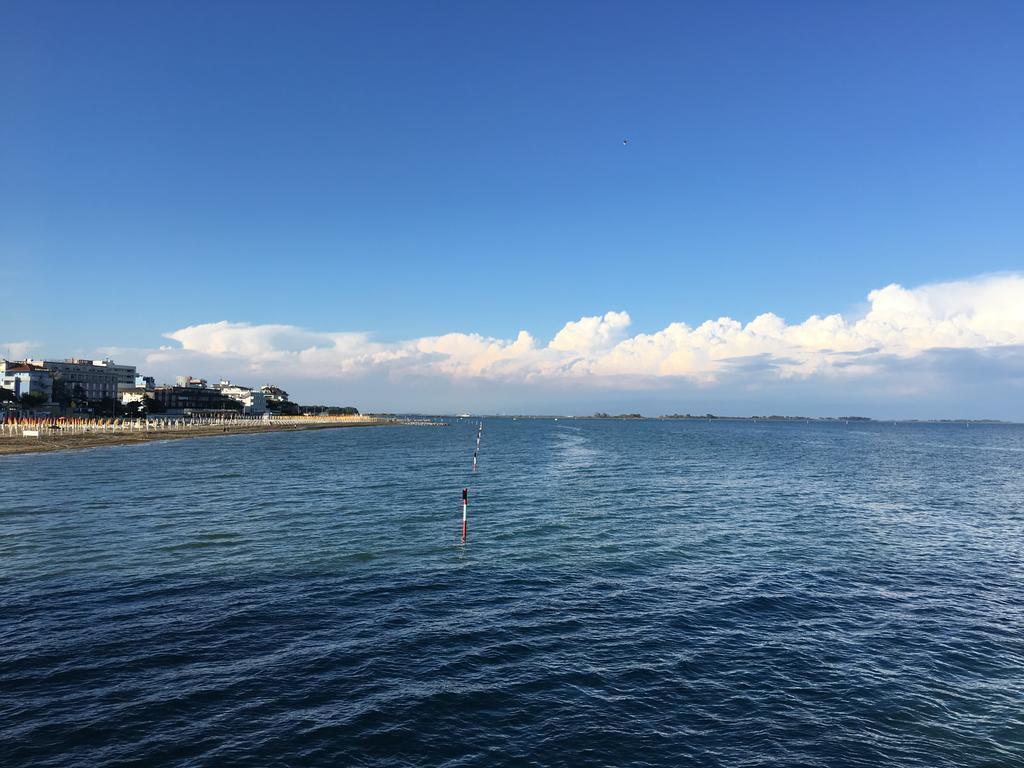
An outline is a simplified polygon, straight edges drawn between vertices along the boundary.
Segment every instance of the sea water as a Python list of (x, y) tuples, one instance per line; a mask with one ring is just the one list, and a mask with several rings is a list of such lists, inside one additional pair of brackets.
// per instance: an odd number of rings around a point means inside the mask
[[(0, 459), (0, 766), (71, 766), (1017, 766), (1024, 765), (1024, 427), (1004, 425), (486, 419), (477, 473), (470, 472), (478, 422), (466, 419), (445, 428), (388, 427), (220, 437)], [(469, 538), (460, 543), (462, 487), (469, 488)]]

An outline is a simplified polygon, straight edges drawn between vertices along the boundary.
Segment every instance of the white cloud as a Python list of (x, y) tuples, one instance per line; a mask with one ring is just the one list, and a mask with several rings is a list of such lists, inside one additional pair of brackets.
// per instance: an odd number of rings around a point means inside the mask
[(191, 326), (166, 334), (181, 347), (164, 347), (148, 355), (148, 365), (217, 363), (234, 369), (304, 378), (347, 377), (376, 372), (515, 382), (624, 383), (646, 387), (668, 378), (682, 378), (702, 385), (742, 376), (789, 380), (815, 376), (840, 377), (865, 376), (877, 373), (893, 359), (909, 359), (935, 349), (979, 349), (1024, 344), (1024, 275), (987, 276), (908, 289), (894, 283), (868, 294), (868, 311), (861, 317), (813, 316), (793, 326), (768, 311), (745, 324), (726, 316), (694, 326), (674, 322), (658, 332), (626, 335), (632, 319), (622, 311), (570, 321), (545, 345), (523, 330), (513, 339), (490, 338), (474, 333), (452, 333), (391, 343), (376, 342), (368, 333), (314, 331), (287, 325), (258, 325), (224, 321)]
[(602, 316), (584, 317), (577, 321), (569, 322), (560, 330), (548, 345), (548, 349), (564, 352), (589, 353), (606, 349), (623, 336), (631, 321), (628, 313), (611, 311)]
[(24, 341), (14, 341), (0, 342), (0, 356), (10, 360), (19, 360), (27, 358), (30, 354), (31, 350), (39, 346), (37, 342), (22, 340)]

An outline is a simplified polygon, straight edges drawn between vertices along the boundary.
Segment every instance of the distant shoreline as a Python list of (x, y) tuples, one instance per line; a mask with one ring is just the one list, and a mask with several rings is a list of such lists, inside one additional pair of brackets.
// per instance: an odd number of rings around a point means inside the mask
[(282, 422), (249, 426), (229, 425), (190, 427), (179, 431), (171, 430), (112, 432), (92, 432), (67, 434), (51, 431), (43, 431), (43, 435), (37, 438), (16, 436), (0, 438), (0, 456), (80, 450), (99, 447), (142, 444), (163, 441), (245, 434), (260, 434), (359, 427), (386, 426), (424, 426), (439, 423), (408, 419), (368, 419), (364, 420), (328, 423), (292, 423)]
[(961, 418), (935, 419), (878, 418), (858, 416), (825, 417), (815, 416), (783, 416), (779, 415), (763, 416), (691, 415), (671, 415), (645, 416), (637, 414), (551, 415), (505, 414), (480, 414), (469, 417), (463, 417), (447, 415), (443, 418), (476, 420), (483, 419), (528, 420), (605, 421), (692, 421), (699, 422), (730, 421), (797, 423), (807, 422), (825, 424), (839, 423), (860, 424), (964, 424), (989, 425), (1021, 425), (1021, 422), (997, 419)]

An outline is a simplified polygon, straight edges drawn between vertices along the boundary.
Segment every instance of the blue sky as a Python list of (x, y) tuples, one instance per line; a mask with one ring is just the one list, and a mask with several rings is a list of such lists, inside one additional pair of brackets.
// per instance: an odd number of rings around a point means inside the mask
[[(744, 324), (767, 311), (798, 324), (812, 315), (863, 315), (869, 292), (896, 283), (909, 288), (1024, 270), (1024, 6), (1017, 2), (787, 3), (76, 3), (14, 2), (0, 10), (0, 263), (4, 282), (43, 289), (46, 311), (0, 310), (0, 342), (31, 343), (32, 353), (64, 356), (113, 349), (137, 356), (170, 342), (163, 334), (219, 322), (281, 325), (328, 333), (362, 331), (383, 345), (456, 332), (512, 341), (521, 329), (546, 343), (568, 322), (625, 310), (631, 335), (728, 316)], [(335, 388), (367, 395), (380, 390), (332, 369), (306, 385), (301, 374), (264, 367), (258, 373), (289, 378), (312, 397), (330, 399)], [(561, 402), (551, 391), (514, 378), (501, 384), (530, 411)], [(443, 407), (444, 399), (416, 402), (416, 388), (388, 369), (388, 403)], [(620, 380), (600, 386), (624, 403), (651, 401), (643, 388)], [(726, 381), (701, 381), (703, 395), (732, 402)], [(257, 364), (241, 355), (219, 367), (243, 374)]]

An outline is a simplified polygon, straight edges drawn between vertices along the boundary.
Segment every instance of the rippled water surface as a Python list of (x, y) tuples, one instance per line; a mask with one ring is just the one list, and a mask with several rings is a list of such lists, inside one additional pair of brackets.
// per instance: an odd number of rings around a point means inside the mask
[[(444, 428), (375, 428), (209, 438), (58, 454), (0, 458), (0, 763), (4, 766), (582, 766), (1024, 766), (1024, 427), (1006, 426), (490, 420), (485, 423), (478, 474), (469, 475), (477, 422), (466, 421)], [(470, 486), (470, 536), (459, 545), (461, 488)]]

